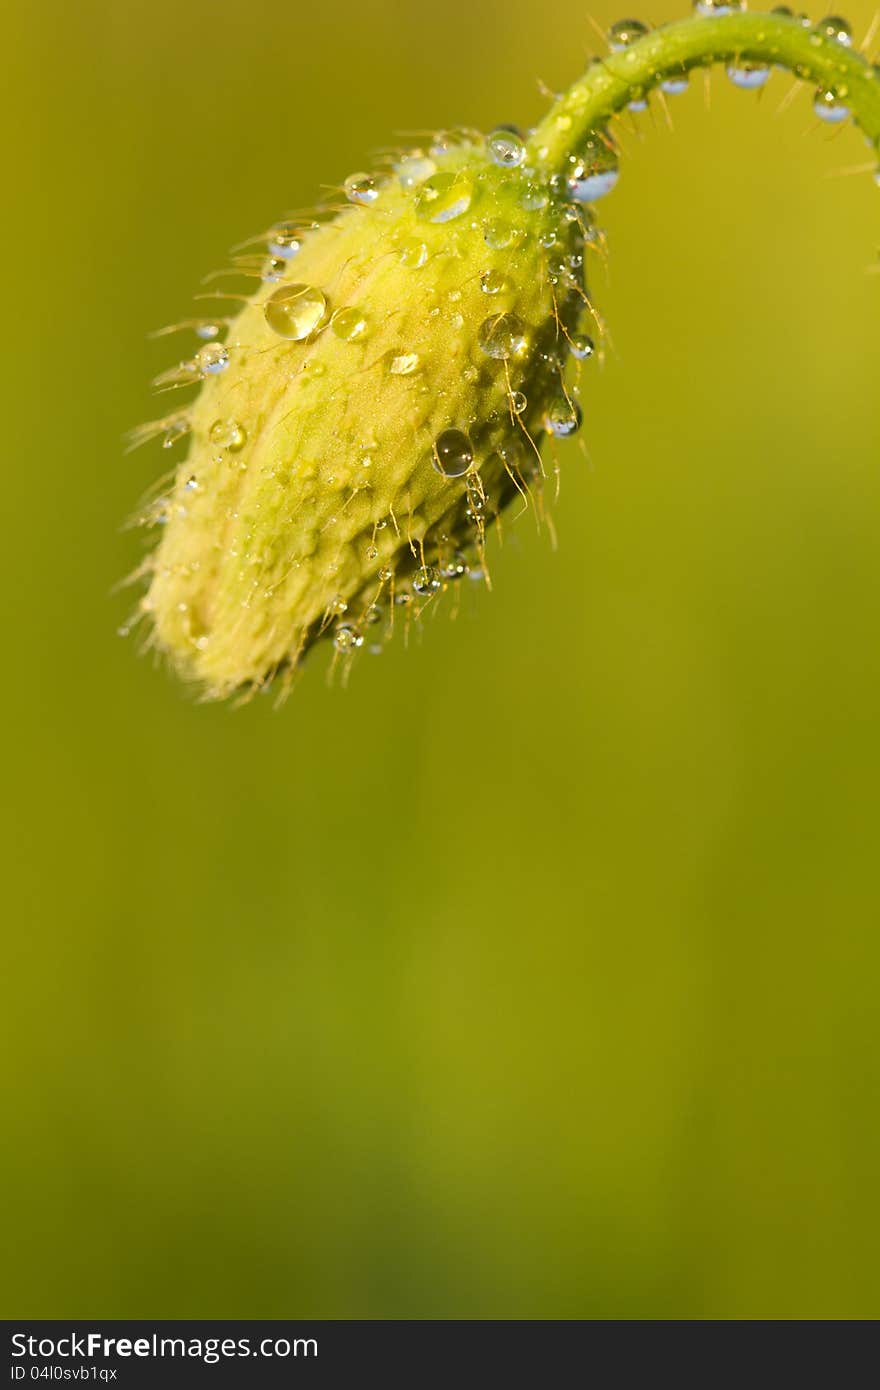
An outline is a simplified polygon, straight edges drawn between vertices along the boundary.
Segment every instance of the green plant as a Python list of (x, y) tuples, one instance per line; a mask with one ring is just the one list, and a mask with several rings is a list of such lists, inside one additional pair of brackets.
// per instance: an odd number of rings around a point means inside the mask
[(195, 403), (135, 432), (134, 442), (159, 434), (167, 445), (188, 432), (190, 451), (168, 491), (143, 509), (142, 523), (164, 525), (162, 538), (137, 574), (149, 583), (139, 611), (151, 621), (152, 641), (211, 697), (251, 691), (277, 678), (283, 692), (304, 651), (326, 636), (346, 663), (370, 634), (389, 634), (396, 620), (407, 622), (469, 570), (486, 574), (485, 533), (512, 501), (532, 502), (544, 516), (542, 441), (575, 433), (580, 423), (578, 376), (601, 341), (602, 325), (586, 291), (584, 257), (603, 248), (591, 205), (613, 188), (619, 170), (613, 123), (622, 109), (643, 106), (654, 88), (675, 92), (694, 68), (723, 63), (735, 84), (758, 89), (775, 64), (816, 87), (815, 112), (824, 121), (856, 120), (876, 154), (880, 140), (880, 72), (853, 49), (847, 24), (833, 16), (814, 26), (782, 9), (766, 16), (703, 0), (696, 17), (652, 31), (630, 19), (612, 27), (609, 56), (594, 61), (526, 139), (513, 130), (447, 132), (373, 172), (347, 178), (340, 203), (270, 229), (233, 268), (259, 281), (233, 320), (189, 320), (180, 326), (204, 339), (196, 354), (156, 379), (161, 390), (201, 384)]

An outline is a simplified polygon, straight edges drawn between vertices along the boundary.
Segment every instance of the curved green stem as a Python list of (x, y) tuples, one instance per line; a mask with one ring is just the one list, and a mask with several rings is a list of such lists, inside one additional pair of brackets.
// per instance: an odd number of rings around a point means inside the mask
[(562, 171), (579, 143), (592, 131), (602, 130), (614, 115), (662, 81), (696, 67), (719, 63), (750, 62), (783, 67), (799, 78), (835, 95), (850, 111), (874, 148), (880, 147), (880, 72), (859, 53), (804, 26), (799, 19), (781, 14), (739, 13), (702, 18), (696, 17), (656, 29), (624, 49), (595, 62), (555, 103), (529, 139), (529, 156), (550, 173)]

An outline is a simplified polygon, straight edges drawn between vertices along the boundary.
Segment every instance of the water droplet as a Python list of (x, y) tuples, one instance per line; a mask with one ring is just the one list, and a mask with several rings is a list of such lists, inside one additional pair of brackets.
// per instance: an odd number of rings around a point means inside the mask
[(478, 133), (460, 129), (436, 132), (430, 148), (431, 153), (437, 156), (443, 156), (455, 150), (464, 148), (475, 141), (482, 141)]
[(497, 270), (489, 270), (482, 272), (480, 278), (481, 291), (486, 294), (492, 296), (509, 291), (512, 287), (512, 283), (509, 277)]
[(327, 303), (324, 293), (315, 287), (303, 284), (292, 284), (280, 287), (265, 301), (264, 314), (269, 325), (280, 337), (293, 341), (300, 341), (306, 338), (326, 321)]
[(162, 447), (167, 449), (172, 447), (181, 438), (189, 432), (190, 424), (187, 416), (178, 416), (167, 421), (164, 428), (162, 442)]
[(419, 365), (420, 359), (417, 353), (394, 354), (390, 359), (388, 368), (390, 375), (403, 376), (409, 375), (416, 371)]
[(483, 492), (481, 481), (478, 475), (472, 475), (466, 479), (467, 499), (466, 516), (482, 528), (484, 521), (484, 512), (486, 511), (487, 499)]
[(226, 348), (219, 344), (208, 344), (197, 351), (194, 361), (198, 370), (201, 375), (215, 375), (220, 373), (228, 366), (229, 356)]
[(425, 156), (414, 154), (400, 161), (396, 167), (400, 183), (403, 188), (408, 189), (420, 184), (437, 171), (435, 161)]
[(546, 207), (549, 202), (549, 195), (545, 187), (536, 183), (531, 183), (526, 186), (519, 200), (522, 207), (529, 211), (537, 211)]
[(816, 33), (826, 38), (835, 40), (845, 47), (852, 47), (852, 28), (846, 20), (837, 16), (829, 16), (820, 20), (815, 27)]
[(429, 257), (428, 247), (422, 242), (414, 239), (408, 241), (402, 246), (399, 257), (401, 264), (408, 268), (421, 268), (427, 261)]
[(363, 644), (363, 636), (358, 629), (348, 624), (344, 624), (337, 627), (334, 633), (333, 642), (337, 651), (345, 653), (355, 650)]
[(526, 460), (526, 452), (521, 440), (517, 437), (513, 437), (499, 444), (497, 452), (499, 458), (507, 471), (515, 477), (522, 477), (532, 471), (533, 466), (537, 471), (537, 476), (541, 476), (541, 468), (540, 461), (535, 458), (534, 454), (530, 451)]
[(613, 24), (609, 32), (609, 44), (613, 51), (620, 51), (626, 48), (649, 32), (648, 26), (640, 21), (632, 19), (624, 19)]
[(378, 181), (371, 175), (363, 173), (356, 173), (347, 177), (344, 182), (344, 191), (350, 202), (364, 206), (368, 206), (376, 201), (380, 191)]
[(478, 338), (480, 348), (489, 357), (500, 360), (522, 358), (528, 350), (529, 340), (527, 327), (518, 317), (511, 313), (502, 313), (486, 319), (480, 327)]
[(368, 625), (375, 625), (382, 621), (382, 610), (379, 605), (373, 604), (366, 608), (363, 614), (363, 621)]
[(671, 76), (661, 81), (660, 86), (661, 91), (668, 95), (680, 95), (686, 92), (689, 84), (687, 74)]
[(415, 593), (420, 596), (426, 596), (436, 592), (441, 586), (440, 575), (435, 567), (424, 565), (419, 568), (413, 577), (412, 586)]
[(378, 558), (379, 553), (378, 548), (373, 544), (371, 544), (366, 547), (365, 555), (368, 560), (372, 561)]
[(459, 552), (444, 562), (441, 568), (442, 577), (450, 582), (462, 578), (467, 572), (468, 567), (464, 556)]
[(735, 86), (743, 90), (759, 90), (765, 85), (770, 75), (770, 68), (764, 64), (741, 62), (741, 63), (728, 65), (726, 69), (726, 75)]
[(697, 14), (703, 17), (715, 17), (741, 11), (746, 8), (745, 0), (694, 0), (694, 9)]
[(838, 124), (848, 119), (850, 112), (848, 108), (834, 91), (825, 89), (817, 91), (813, 105), (814, 111), (818, 118), (828, 124)]
[(648, 110), (648, 97), (638, 94), (628, 104), (628, 109), (635, 113), (642, 113)]
[(617, 156), (613, 149), (600, 137), (592, 136), (588, 140), (581, 154), (571, 158), (571, 163), (566, 182), (569, 197), (579, 203), (589, 203), (609, 193), (617, 184), (619, 173)]
[(432, 461), (436, 471), (446, 478), (453, 478), (464, 476), (472, 466), (474, 461), (474, 452), (469, 436), (454, 427), (441, 432), (434, 441), (432, 453)]
[(549, 406), (545, 414), (544, 421), (546, 429), (557, 438), (566, 438), (572, 436), (580, 427), (582, 420), (582, 414), (578, 404), (562, 395)]
[(271, 255), (286, 260), (291, 259), (299, 250), (302, 244), (302, 233), (292, 221), (281, 221), (273, 226), (270, 231), (267, 243), (267, 247)]
[(591, 358), (594, 354), (595, 350), (595, 346), (592, 338), (585, 334), (572, 334), (570, 342), (571, 354), (578, 360), (585, 360)]
[(473, 184), (469, 177), (463, 174), (441, 173), (426, 181), (420, 188), (415, 199), (415, 208), (417, 215), (433, 223), (445, 223), (462, 215), (469, 209), (473, 194)]
[(506, 249), (514, 245), (520, 238), (520, 232), (504, 220), (495, 218), (488, 221), (484, 224), (483, 235), (486, 245), (491, 249)]
[(197, 490), (198, 486), (198, 482), (196, 477), (192, 474), (187, 480), (184, 486), (184, 491), (191, 492)]
[(222, 325), (214, 321), (207, 320), (193, 321), (193, 328), (197, 336), (204, 341), (210, 341), (216, 339), (222, 330)]
[(368, 321), (362, 311), (354, 307), (348, 307), (336, 310), (331, 317), (330, 325), (334, 335), (344, 341), (353, 341), (365, 336), (368, 326)]
[(521, 415), (526, 409), (528, 404), (527, 397), (520, 391), (512, 391), (509, 398), (509, 405), (514, 414)]
[(389, 582), (393, 576), (393, 570), (389, 567), (386, 566), (379, 570), (377, 576), (380, 581), (384, 583)]
[(275, 283), (282, 279), (286, 273), (287, 269), (287, 264), (285, 260), (279, 257), (270, 257), (265, 263), (261, 272), (261, 278), (268, 283)]
[(526, 154), (525, 144), (519, 133), (510, 128), (501, 127), (492, 132), (488, 138), (487, 145), (489, 156), (493, 163), (505, 168), (516, 168), (523, 164)]
[(220, 448), (224, 449), (231, 453), (237, 453), (243, 448), (247, 438), (246, 429), (235, 419), (218, 419), (210, 427), (209, 435), (211, 442)]

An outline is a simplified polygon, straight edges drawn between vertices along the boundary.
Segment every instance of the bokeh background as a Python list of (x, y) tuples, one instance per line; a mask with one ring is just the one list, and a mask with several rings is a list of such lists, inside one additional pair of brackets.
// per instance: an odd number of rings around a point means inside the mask
[[(877, 1050), (880, 516), (877, 386), (879, 192), (870, 176), (837, 176), (868, 157), (858, 134), (817, 129), (806, 93), (779, 115), (788, 80), (776, 75), (760, 101), (714, 77), (708, 110), (700, 82), (663, 117), (632, 126), (619, 188), (602, 208), (613, 256), (593, 286), (615, 345), (585, 394), (587, 457), (563, 447), (558, 552), (523, 517), (494, 558), (494, 593), (471, 589), (456, 623), (441, 611), (418, 642), (358, 661), (349, 690), (328, 688), (319, 658), (285, 709), (202, 707), (115, 633), (131, 602), (111, 589), (139, 558), (138, 539), (119, 525), (167, 460), (158, 449), (121, 457), (122, 431), (155, 412), (146, 382), (174, 353), (144, 335), (188, 313), (191, 293), (232, 244), (344, 177), (396, 131), (536, 119), (545, 107), (535, 79), (562, 88), (598, 44), (585, 3), (451, 0), (430, 12), (400, 0), (307, 7), (205, 0), (52, 0), (6, 12), (6, 216), (4, 691), (3, 1313), (7, 1316), (640, 1317), (870, 1317), (880, 1313), (876, 1177), (880, 1163)], [(674, 18), (677, 6), (639, 0), (641, 18)], [(848, 6), (860, 37), (874, 0)], [(622, 14), (592, 0), (600, 28)]]

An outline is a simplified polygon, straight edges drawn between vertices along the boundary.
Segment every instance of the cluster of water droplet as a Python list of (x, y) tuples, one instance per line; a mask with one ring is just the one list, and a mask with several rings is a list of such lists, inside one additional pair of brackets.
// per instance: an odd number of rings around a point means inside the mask
[[(603, 156), (594, 147), (591, 158), (573, 155), (570, 185), (572, 197), (590, 202), (606, 193), (616, 184), (616, 163), (611, 155)], [(829, 39), (848, 49), (852, 43), (852, 30), (847, 21), (839, 16), (828, 16), (813, 25), (806, 15), (796, 16), (787, 6), (777, 6), (772, 14), (795, 18), (807, 28), (812, 28), (816, 44)], [(846, 101), (847, 92), (844, 84), (820, 89), (814, 97), (814, 110), (819, 119), (828, 124), (837, 124), (846, 121), (850, 114)], [(766, 85), (771, 73), (770, 65), (756, 61), (738, 61), (727, 64), (726, 73), (732, 84), (745, 91), (758, 91)], [(637, 19), (623, 19), (610, 26), (608, 41), (612, 54), (622, 53), (649, 33), (649, 27)], [(694, 0), (693, 9), (698, 16), (709, 19), (741, 12), (746, 8), (745, 0)], [(668, 74), (657, 84), (664, 95), (681, 95), (688, 88), (688, 72), (684, 66), (681, 71)], [(628, 104), (630, 110), (638, 112), (647, 109), (647, 94), (635, 88)]]
[[(830, 39), (848, 49), (852, 44), (852, 31), (848, 21), (838, 16), (827, 16), (814, 25), (806, 15), (797, 15), (787, 6), (778, 6), (771, 11), (774, 15), (795, 18), (805, 27), (812, 29), (816, 43)], [(746, 91), (759, 91), (765, 86), (771, 74), (771, 67), (765, 62), (740, 60), (727, 65), (726, 74), (734, 86)], [(815, 95), (814, 110), (819, 119), (830, 124), (843, 123), (850, 115), (844, 86), (821, 88)], [(623, 19), (610, 26), (608, 38), (612, 54), (622, 53), (638, 40), (649, 34), (649, 27), (639, 20)], [(745, 0), (694, 0), (693, 9), (698, 16), (710, 19), (745, 11)], [(688, 74), (684, 66), (680, 73), (670, 73), (657, 84), (665, 95), (680, 95), (688, 88)], [(639, 112), (647, 108), (647, 94), (635, 90), (628, 109)], [(586, 187), (594, 197), (597, 186), (601, 194), (614, 184), (613, 176), (608, 183), (599, 174), (598, 182), (588, 182)]]
[(408, 571), (396, 572), (392, 567), (383, 567), (378, 571), (377, 586), (350, 603), (340, 597), (333, 603), (331, 616), (337, 619), (331, 635), (336, 654), (348, 658), (367, 645), (370, 654), (380, 654), (401, 616), (406, 626), (421, 617), (431, 601), (452, 588), (466, 576), (478, 581), (484, 577), (476, 551), (466, 552), (451, 547), (449, 537), (444, 535), (439, 541), (435, 560), (428, 561), (422, 554)]

